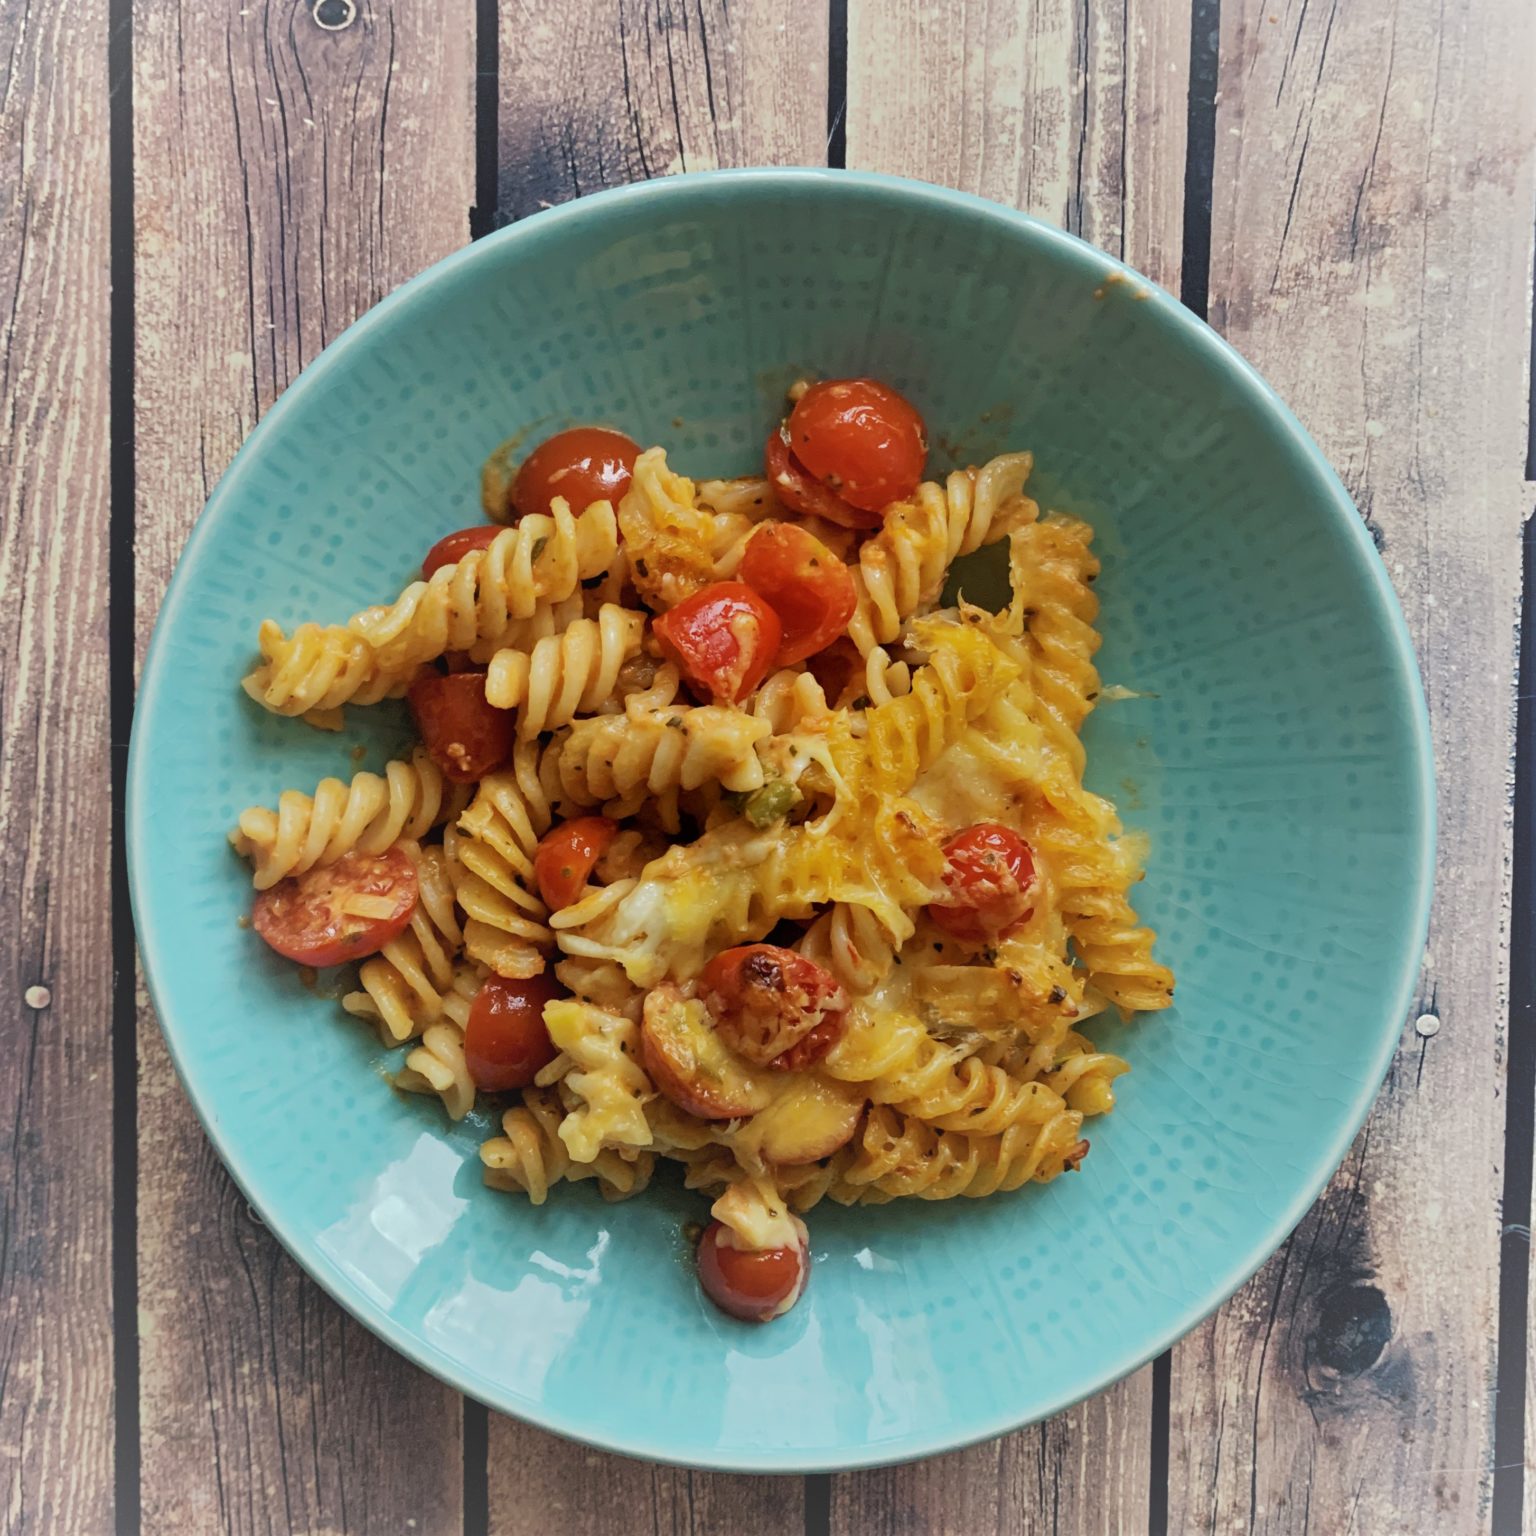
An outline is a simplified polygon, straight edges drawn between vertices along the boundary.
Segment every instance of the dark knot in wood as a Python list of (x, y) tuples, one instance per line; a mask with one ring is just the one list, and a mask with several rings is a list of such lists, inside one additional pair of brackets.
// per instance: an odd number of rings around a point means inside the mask
[(1368, 1284), (1348, 1284), (1334, 1287), (1321, 1299), (1314, 1339), (1314, 1358), (1323, 1367), (1341, 1377), (1358, 1377), (1372, 1367), (1381, 1356), (1392, 1334), (1392, 1317), (1387, 1299), (1378, 1287)]

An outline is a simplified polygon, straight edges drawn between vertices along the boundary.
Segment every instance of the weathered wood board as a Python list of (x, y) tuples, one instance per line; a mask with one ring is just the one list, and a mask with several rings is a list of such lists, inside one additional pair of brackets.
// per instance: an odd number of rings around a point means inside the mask
[(0, 941), (4, 980), (0, 1025), (5, 1057), (0, 1246), (0, 1529), (108, 1529), (113, 1511), (111, 924), (109, 849), (112, 801), (106, 569), (109, 561), (109, 127), (105, 0), (68, 10), (0, 7), (0, 523), (0, 579), (7, 597), (0, 623), (0, 898), (6, 916)]
[[(139, 4), (134, 13), (134, 102), (138, 633), (141, 652), (175, 558), (212, 485), (262, 412), (324, 344), (405, 278), (464, 243), (473, 193), (473, 11), (467, 2), (429, 9), (375, 2), (344, 25), (347, 7), (261, 3), (202, 6)], [(147, 1531), (458, 1533), (461, 1528), (460, 1400), (354, 1323), (306, 1278), (266, 1232), (218, 1163), (175, 1077), (148, 1004), (140, 1015), (139, 1193), (143, 1527)]]
[(1512, 640), (1519, 587), (1536, 116), (1528, 86), (1536, 50), (1536, 13), (1489, 0), (1448, 11), (1414, 0), (1390, 8), (1282, 6), (1226, 0), (1222, 3), (1210, 272), (1210, 320), (1263, 371), (1314, 435), (1377, 532), (1421, 657), (1442, 787), (1437, 901), (1416, 1028), (1410, 1018), (1384, 1094), (1340, 1174), (1288, 1243), (1229, 1306), (1174, 1351), (1169, 1530), (1474, 1532), (1489, 1529), (1506, 1003)]

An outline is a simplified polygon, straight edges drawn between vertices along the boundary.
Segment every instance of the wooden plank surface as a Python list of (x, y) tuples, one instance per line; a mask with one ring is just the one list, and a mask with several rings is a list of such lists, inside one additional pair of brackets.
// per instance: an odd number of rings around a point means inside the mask
[[(209, 6), (146, 2), (134, 14), (137, 360), (137, 588), (141, 653), (173, 562), (210, 488), (259, 415), (326, 342), (406, 277), (464, 243), (473, 191), (473, 15), (469, 0), (429, 9), (405, 4), (320, 5), (228, 0)], [(217, 1162), (174, 1075), (148, 1005), (140, 1016), (140, 1305), (142, 1324), (142, 1495), (144, 1531), (457, 1533), (461, 1530), (461, 1400), (352, 1322), (301, 1273), (261, 1226)]]
[(1385, 1094), (1323, 1202), (1234, 1302), (1174, 1353), (1169, 1530), (1477, 1533), (1490, 1527), (1507, 942), (1512, 638), (1519, 588), (1531, 260), (1536, 12), (1492, 0), (1446, 9), (1425, 0), (1403, 0), (1391, 10), (1223, 0), (1209, 290), (1212, 322), (1259, 366), (1308, 426), (1375, 527), (1420, 653), (1442, 784), (1438, 898), (1420, 1000), (1421, 1030), (1408, 1023)]
[[(499, 221), (506, 222), (599, 188), (664, 174), (734, 165), (823, 163), (825, 155), (828, 27), (825, 0), (654, 0), (615, 8), (601, 0), (575, 0), (534, 13), (520, 0), (502, 0), (500, 22)], [(620, 1510), (625, 1528), (730, 1533), (742, 1536), (802, 1529), (805, 1493), (801, 1479), (717, 1475), (652, 1466), (575, 1445), (495, 1414), (489, 1425), (489, 1529), (498, 1536), (541, 1536), (555, 1525), (571, 1536), (612, 1530)]]
[(112, 966), (108, 846), (111, 806), (106, 569), (108, 560), (109, 131), (105, 0), (88, 0), (76, 9), (0, 7), (0, 394), (0, 584), (7, 598), (0, 622), (0, 888), (4, 1102), (0, 1155), (7, 1169), (0, 1200), (0, 1530), (100, 1531), (111, 1525), (113, 1504), (111, 1070)]
[[(1209, 280), (1211, 318), (1293, 403), (1378, 531), (1424, 664), (1443, 786), (1440, 891), (1421, 996), (1383, 1099), (1326, 1197), (1248, 1288), (1175, 1351), (1164, 1522), (1150, 1370), (1043, 1426), (923, 1464), (818, 1481), (735, 1478), (657, 1468), (571, 1445), (494, 1415), (465, 1470), (460, 1398), (401, 1361), (327, 1301), (272, 1242), (219, 1167), (175, 1080), (147, 1004), (138, 1017), (140, 1440), (115, 1450), (140, 1475), (143, 1531), (455, 1532), (494, 1531), (901, 1532), (1347, 1532), (1506, 1536), (1491, 1507), (1508, 930), (1508, 757), (1524, 482), (1536, 128), (1536, 12), (1506, 0), (1376, 7), (1225, 0), (1221, 12)], [(108, 0), (0, 8), (0, 400), (0, 578), (12, 599), (0, 628), (0, 890), (7, 899), (5, 1037), (11, 1062), (0, 1274), (0, 1531), (111, 1531), (113, 1510), (112, 1196), (108, 648), (108, 30)], [(500, 0), (482, 145), (495, 147), (497, 220), (635, 178), (736, 163), (822, 163), (833, 123), (849, 164), (924, 177), (1030, 209), (1180, 288), (1191, 14), (1179, 3), (796, 0)], [(140, 0), (132, 7), (136, 495), (136, 624), (140, 654), (176, 554), (209, 489), (257, 417), (322, 345), (402, 279), (464, 242), (475, 185), (475, 37), (497, 4), (408, 7), (395, 0)], [(1525, 1531), (1536, 1532), (1536, 1370), (1527, 1370)], [(828, 33), (846, 15), (846, 113)]]
[[(1174, 292), (1179, 288), (1190, 11), (1181, 0), (1095, 7), (1082, 0), (1047, 0), (1025, 7), (982, 0), (916, 9), (898, 0), (849, 0), (847, 148), (849, 166), (933, 180), (1007, 203), (1069, 229), (1141, 267)], [(1153, 1372), (1149, 1368), (1056, 1419), (990, 1444), (927, 1462), (838, 1477), (833, 1481), (831, 1529), (850, 1536), (889, 1531), (1140, 1533), (1148, 1530)]]
[(595, 190), (672, 173), (745, 165), (825, 163), (828, 21), (826, 0), (646, 0), (616, 5), (606, 0), (569, 0), (539, 7), (522, 0), (500, 0), (499, 221), (506, 222)]

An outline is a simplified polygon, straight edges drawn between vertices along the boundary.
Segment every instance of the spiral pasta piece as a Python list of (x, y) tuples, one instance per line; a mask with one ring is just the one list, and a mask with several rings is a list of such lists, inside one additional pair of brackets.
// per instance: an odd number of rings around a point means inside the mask
[(750, 712), (754, 718), (766, 722), (772, 734), (781, 735), (808, 730), (824, 730), (831, 720), (832, 712), (822, 686), (812, 673), (796, 668), (786, 668), (772, 674), (762, 683), (751, 701)]
[(328, 865), (350, 853), (380, 854), (402, 838), (417, 842), (439, 823), (456, 817), (468, 802), (468, 788), (448, 782), (424, 748), (416, 747), (408, 761), (390, 761), (382, 777), (367, 771), (355, 775), (348, 784), (332, 777), (322, 780), (312, 796), (291, 790), (280, 795), (277, 811), (255, 806), (243, 811), (229, 839), (238, 853), (252, 861), (254, 887), (263, 890), (290, 876)]
[(424, 1028), (419, 1043), (408, 1053), (400, 1071), (393, 1078), (394, 1086), (403, 1091), (439, 1097), (450, 1119), (458, 1122), (474, 1107), (476, 1088), (465, 1057), (464, 1038), (470, 1009), (484, 977), (479, 967), (460, 965), (444, 998), (441, 1017)]
[(1110, 840), (1117, 825), (1107, 804), (1084, 791), (1065, 816), (1057, 807), (1041, 806), (1025, 817), (1029, 841), (1049, 866), (1066, 926), (1090, 984), (1124, 1012), (1159, 1010), (1172, 1005), (1174, 984), (1172, 972), (1153, 957), (1154, 931), (1140, 923), (1127, 893), (1141, 872), (1125, 846)]
[(956, 741), (968, 723), (986, 710), (1019, 674), (1019, 666), (997, 644), (976, 610), (966, 610), (966, 621), (958, 623), (937, 618), (919, 622), (913, 639), (930, 654), (928, 661), (911, 674), (908, 691), (866, 710), (858, 756), (869, 793), (882, 798), (906, 793), (922, 772)]
[(1048, 1121), (1064, 1109), (1063, 1097), (1042, 1081), (1019, 1081), (1001, 1068), (984, 1063), (964, 1048), (936, 1041), (915, 1017), (882, 1012), (878, 1018), (859, 1017), (825, 1062), (829, 1074), (842, 1080), (865, 1084), (873, 1103), (887, 1104), (936, 1129), (978, 1135), (998, 1134), (1015, 1125)]
[(404, 843), (418, 870), (419, 900), (406, 929), (360, 967), (361, 990), (343, 996), (342, 1005), (349, 1013), (373, 1020), (385, 1045), (394, 1045), (413, 1038), (440, 1017), (456, 973), (455, 963), (463, 946), (448, 858), (441, 846), (421, 848)]
[(875, 1105), (867, 1113), (865, 1124), (827, 1192), (840, 1203), (881, 1203), (894, 1198), (915, 1197), (924, 1199), (975, 1198), (1016, 1189), (1030, 1181), (1047, 1182), (1065, 1169), (1079, 1145), (1080, 1115), (1065, 1109), (1042, 1123), (1019, 1123), (996, 1135), (973, 1135), (937, 1129), (889, 1105)]
[[(465, 915), (464, 942), (467, 953), (500, 975), (525, 979), (541, 973), (545, 966), (544, 952), (554, 946), (545, 906), (538, 896), (533, 861), (539, 838), (549, 826), (548, 806), (541, 798), (530, 804), (515, 763), (513, 769), (482, 778), (472, 803), (445, 835), (444, 847), (453, 863), (457, 900)], [(518, 747), (525, 777), (529, 776), (534, 749), (531, 742)]]
[(365, 704), (405, 693), (421, 665), (450, 651), (469, 652), (485, 641), (504, 636), (515, 621), (533, 619), (540, 607), (569, 601), (582, 581), (605, 573), (617, 553), (617, 522), (607, 502), (596, 503), (577, 516), (557, 497), (550, 515), (531, 515), (496, 536), (490, 545), (436, 571), (429, 580), (411, 583), (393, 604), (362, 610), (342, 626), (300, 625), (291, 639), (270, 619), (257, 632), (263, 663), (243, 680), (246, 691), (267, 709), (286, 715), (332, 709), (349, 701)]
[(533, 1205), (543, 1205), (552, 1186), (558, 1182), (596, 1179), (604, 1199), (619, 1200), (638, 1193), (648, 1185), (654, 1165), (654, 1155), (646, 1151), (630, 1154), (604, 1149), (588, 1162), (573, 1161), (559, 1132), (565, 1111), (554, 1092), (546, 1089), (529, 1089), (524, 1092), (523, 1103), (504, 1112), (500, 1134), (481, 1145), (484, 1183), (493, 1188), (526, 1194)]
[(310, 716), (325, 728), (340, 728), (339, 708), (347, 702), (367, 705), (406, 694), (417, 672), (412, 666), (392, 671), (383, 670), (371, 645), (344, 627), (301, 623), (289, 637), (274, 620), (264, 619), (258, 629), (258, 647), (263, 661), (241, 681), (248, 696), (271, 712), (288, 716)]
[(632, 583), (649, 609), (659, 612), (674, 606), (706, 585), (734, 571), (754, 524), (751, 517), (735, 511), (714, 512), (698, 504), (692, 481), (669, 470), (663, 449), (652, 447), (637, 456), (630, 485), (617, 511)]
[(580, 619), (571, 623), (562, 634), (544, 637), (529, 650), (502, 649), (491, 659), (486, 678), (486, 700), (497, 708), (518, 710), (518, 734), (525, 740), (570, 722), (579, 714), (592, 712), (616, 690), (622, 664), (639, 653), (646, 616), (606, 603), (595, 620)]
[(593, 806), (639, 794), (655, 796), (713, 781), (733, 790), (748, 791), (763, 785), (763, 770), (755, 749), (769, 734), (769, 724), (737, 710), (714, 705), (649, 709), (631, 704), (623, 714), (579, 721), (556, 738), (545, 758), (546, 783), (554, 782), (559, 796), (577, 806)]
[(1080, 777), (1086, 760), (1079, 733), (1099, 694), (1099, 677), (1092, 660), (1102, 641), (1094, 626), (1099, 604), (1091, 585), (1101, 568), (1091, 549), (1092, 529), (1080, 520), (1054, 516), (1013, 533), (1009, 565), (1014, 593), (1011, 615), (1025, 635), (1031, 662), (1030, 675), (1038, 716), (1056, 748)]
[(942, 488), (933, 482), (922, 483), (909, 499), (886, 511), (883, 528), (861, 546), (853, 576), (857, 603), (848, 631), (861, 654), (897, 639), (906, 620), (933, 606), (939, 599), (953, 560), (999, 538), (1038, 517), (1038, 506), (1022, 492), (1034, 463), (1030, 453), (997, 456), (981, 468), (951, 472)]
[(813, 923), (797, 947), (799, 951), (829, 970), (854, 995), (872, 991), (890, 972), (895, 962), (897, 947), (875, 914), (865, 907), (838, 902)]

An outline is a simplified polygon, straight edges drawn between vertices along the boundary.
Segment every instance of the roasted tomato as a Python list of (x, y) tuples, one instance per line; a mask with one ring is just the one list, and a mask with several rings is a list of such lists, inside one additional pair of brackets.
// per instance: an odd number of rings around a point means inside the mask
[(787, 425), (774, 428), (764, 445), (765, 474), (773, 486), (777, 499), (790, 510), (850, 529), (867, 530), (880, 526), (882, 520), (879, 514), (862, 511), (843, 500), (819, 481), (797, 460), (790, 449)]
[(847, 505), (867, 513), (878, 513), (890, 503), (912, 494), (921, 480), (927, 451), (924, 423), (915, 408), (900, 393), (873, 379), (828, 380), (811, 385), (796, 403), (787, 422), (789, 448), (802, 467)]
[(928, 912), (934, 923), (954, 938), (980, 946), (1006, 936), (1026, 923), (1032, 914), (1036, 876), (1031, 846), (1013, 830), (996, 823), (978, 823), (962, 831), (945, 844), (945, 885), (953, 900), (929, 905)]
[(855, 583), (847, 566), (828, 547), (803, 528), (787, 523), (765, 523), (749, 539), (739, 569), (739, 578), (768, 601), (781, 622), (781, 639), (773, 664), (778, 668), (796, 663), (825, 648), (845, 632), (856, 605)]
[(700, 1239), (696, 1256), (701, 1288), (713, 1303), (729, 1315), (746, 1321), (767, 1322), (789, 1310), (802, 1294), (809, 1274), (810, 1257), (807, 1244), (754, 1250), (736, 1247), (734, 1234), (717, 1219), (706, 1227)]
[(595, 866), (618, 832), (618, 823), (606, 817), (590, 816), (566, 821), (552, 828), (539, 843), (534, 858), (535, 875), (543, 901), (552, 910), (559, 910), (578, 900)]
[(478, 670), (444, 675), (427, 671), (409, 688), (408, 704), (425, 747), (446, 776), (458, 782), (473, 782), (498, 769), (511, 758), (516, 742), (516, 713), (495, 708), (485, 698), (485, 672)]
[(654, 619), (653, 631), (662, 650), (695, 689), (723, 702), (738, 702), (761, 683), (772, 665), (780, 644), (781, 626), (777, 615), (765, 600), (749, 586), (739, 582), (717, 582), (704, 588)]
[(375, 856), (352, 852), (333, 863), (283, 880), (256, 896), (251, 919), (258, 935), (277, 953), (309, 967), (322, 968), (375, 954), (405, 929), (415, 908), (419, 892), (417, 870), (405, 851), (397, 846)]
[(699, 977), (698, 994), (714, 1018), (716, 1032), (734, 1050), (751, 1063), (780, 1070), (801, 1070), (819, 1060), (836, 1044), (846, 1026), (847, 994), (833, 975), (792, 949), (761, 943), (726, 949), (708, 963)]
[(531, 978), (515, 980), (492, 974), (482, 984), (473, 1001), (463, 1036), (466, 1063), (477, 1088), (492, 1092), (528, 1087), (540, 1070), (554, 1059), (557, 1053), (543, 1021), (544, 1005), (566, 993), (548, 972)]
[(607, 428), (581, 427), (560, 432), (542, 442), (520, 466), (511, 491), (511, 503), (518, 517), (533, 513), (548, 514), (553, 497), (562, 497), (577, 514), (601, 499), (616, 504), (629, 488), (634, 463), (640, 451), (639, 445), (622, 433)]
[(422, 564), (422, 577), (427, 580), (441, 567), (457, 563), (471, 551), (485, 549), (503, 529), (491, 523), (457, 531), (446, 536), (431, 547)]

